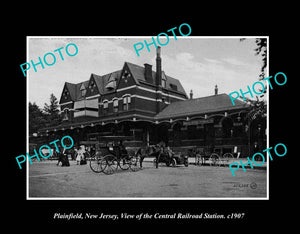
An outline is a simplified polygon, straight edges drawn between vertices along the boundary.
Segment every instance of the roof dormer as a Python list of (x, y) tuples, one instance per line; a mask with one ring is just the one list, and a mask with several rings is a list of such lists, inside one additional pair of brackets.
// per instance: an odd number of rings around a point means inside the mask
[(116, 85), (117, 77), (114, 73), (111, 73), (106, 85), (105, 88), (109, 91), (116, 89)]
[(86, 94), (86, 90), (87, 92), (85, 85), (84, 87), (84, 83), (82, 83), (80, 87), (81, 97), (81, 98), (85, 98)]

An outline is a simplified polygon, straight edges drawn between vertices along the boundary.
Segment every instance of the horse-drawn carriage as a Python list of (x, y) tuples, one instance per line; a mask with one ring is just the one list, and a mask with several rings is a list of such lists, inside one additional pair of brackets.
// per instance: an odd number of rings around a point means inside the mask
[(136, 154), (140, 159), (140, 165), (142, 168), (142, 162), (145, 157), (155, 157), (153, 161), (154, 167), (158, 168), (159, 163), (165, 163), (167, 167), (168, 166), (172, 166), (184, 164), (187, 168), (188, 164), (188, 155), (184, 155), (180, 152), (175, 152), (170, 149), (170, 148), (160, 144), (156, 144), (158, 145), (153, 145), (142, 148), (139, 149)]
[(102, 172), (106, 174), (113, 174), (119, 167), (123, 170), (130, 170), (134, 171), (138, 170), (139, 166), (138, 164), (139, 158), (135, 155), (133, 151), (129, 152), (126, 149), (123, 144), (123, 141), (131, 139), (130, 137), (122, 136), (103, 136), (99, 142), (94, 142), (94, 146), (95, 152), (90, 158), (90, 166), (91, 170), (97, 173)]
[(207, 147), (202, 148), (194, 147), (190, 148), (184, 153), (181, 151), (174, 151), (164, 145), (160, 144), (143, 147), (140, 148), (135, 151), (126, 149), (123, 142), (132, 138), (128, 136), (102, 136), (99, 141), (86, 141), (82, 143), (85, 145), (89, 145), (91, 154), (89, 155), (90, 163), (90, 167), (93, 172), (98, 173), (102, 172), (106, 174), (113, 174), (119, 167), (122, 170), (127, 170), (136, 171), (140, 168), (142, 168), (142, 164), (145, 157), (154, 157), (153, 164), (157, 169), (160, 163), (164, 163), (168, 166), (183, 165), (187, 167), (188, 165), (188, 157), (195, 157), (195, 165), (203, 165), (208, 162), (212, 166), (216, 166), (225, 165), (225, 162), (233, 159), (233, 155), (228, 152), (222, 155), (214, 149)]
[(219, 166), (223, 165), (224, 166), (226, 162), (228, 163), (229, 161), (234, 159), (233, 154), (229, 152), (223, 154), (223, 155), (214, 148), (208, 147), (201, 148), (199, 147), (194, 147), (190, 149), (189, 149), (188, 153), (190, 157), (195, 157), (195, 165), (201, 165), (208, 164), (211, 166)]

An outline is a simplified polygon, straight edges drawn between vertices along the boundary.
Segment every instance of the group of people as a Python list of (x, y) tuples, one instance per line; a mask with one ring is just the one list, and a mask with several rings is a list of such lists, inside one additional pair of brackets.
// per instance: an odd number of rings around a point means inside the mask
[(61, 166), (70, 166), (68, 155), (72, 156), (71, 157), (71, 160), (76, 160), (76, 164), (78, 165), (82, 165), (87, 164), (86, 158), (87, 152), (87, 150), (85, 146), (83, 145), (79, 146), (78, 146), (73, 149), (73, 148), (68, 150), (64, 149), (62, 152), (58, 153), (57, 154), (58, 158), (57, 167), (61, 162)]
[[(61, 165), (62, 166), (70, 166), (69, 159), (69, 154), (71, 159), (72, 160), (76, 160), (76, 164), (78, 165), (82, 165), (87, 164), (87, 160), (86, 159), (89, 154), (92, 155), (95, 153), (95, 149), (92, 147), (87, 147), (84, 145), (79, 145), (75, 147), (70, 149), (62, 149), (58, 154), (55, 150), (51, 152), (55, 152), (53, 156), (57, 156), (58, 158), (57, 166)], [(142, 167), (143, 160), (146, 155), (150, 155), (152, 154), (156, 155), (158, 164), (160, 156), (164, 155), (166, 157), (171, 158), (174, 153), (172, 151), (163, 141), (161, 141), (151, 149), (151, 147), (148, 147), (145, 149), (140, 148), (135, 154), (140, 156), (140, 167)], [(127, 152), (125, 146), (124, 146), (122, 141), (121, 140), (119, 145), (120, 149), (120, 153)], [(146, 150), (146, 152), (142, 152), (142, 150)]]

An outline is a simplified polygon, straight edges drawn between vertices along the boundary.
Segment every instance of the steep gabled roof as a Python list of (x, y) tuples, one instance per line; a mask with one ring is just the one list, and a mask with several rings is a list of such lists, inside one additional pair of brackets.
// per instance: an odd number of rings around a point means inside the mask
[(70, 93), (71, 99), (74, 100), (76, 99), (76, 84), (66, 82), (65, 84)]
[[(65, 82), (65, 85), (69, 91), (72, 101), (76, 101), (82, 99), (80, 88), (82, 88), (82, 84), (86, 89), (90, 88), (88, 86), (91, 79), (95, 81), (99, 94), (102, 95), (115, 91), (114, 89), (106, 89), (107, 84), (112, 80), (116, 80), (116, 84), (120, 80), (121, 74), (123, 69), (100, 76), (93, 73), (91, 74), (90, 79), (76, 84)], [(145, 68), (141, 66), (127, 62), (125, 62), (129, 69), (136, 83), (139, 84), (139, 81), (147, 82), (145, 78)], [(177, 92), (181, 93), (187, 96), (184, 89), (181, 84), (179, 80), (171, 77), (167, 75), (163, 72), (166, 78), (166, 88), (169, 90), (176, 91), (170, 86), (175, 85), (177, 88)], [(154, 80), (157, 72), (152, 71), (152, 76)]]
[(185, 91), (179, 80), (174, 78), (167, 75), (166, 74), (167, 79), (166, 80), (166, 87), (167, 89), (171, 89), (172, 90), (171, 84), (172, 86), (172, 84), (177, 86), (178, 93), (179, 92), (186, 94), (184, 95), (187, 96)]
[(130, 63), (131, 62), (125, 62), (125, 65), (126, 63), (136, 83), (139, 84), (139, 80), (141, 80), (145, 81), (144, 68), (138, 65)]
[[(129, 62), (125, 62), (128, 66), (137, 84), (139, 84), (139, 80), (144, 81), (142, 82), (147, 82), (145, 78), (145, 68), (141, 66), (134, 64), (133, 64)], [(165, 74), (166, 78), (166, 88), (174, 91), (174, 89), (172, 89), (171, 84), (176, 85), (177, 87), (177, 91), (184, 94), (186, 96), (187, 96), (185, 91), (179, 80), (169, 76)], [(155, 81), (156, 74), (156, 71), (152, 71), (152, 76)], [(163, 73), (165, 73), (164, 70)]]
[(101, 86), (99, 86), (99, 91), (101, 95), (108, 93), (115, 90), (110, 90), (106, 88), (107, 84), (111, 81), (116, 80), (116, 81), (120, 79), (121, 71), (123, 70), (117, 70), (119, 71), (115, 71), (102, 76), (101, 75), (100, 83), (101, 81)]
[(247, 108), (248, 104), (240, 100), (236, 99), (234, 107), (228, 94), (219, 94), (219, 95), (215, 95), (181, 101), (174, 102), (170, 104), (163, 110), (154, 117), (157, 119), (171, 118), (178, 117), (184, 117), (194, 115), (204, 114), (222, 111), (227, 111), (236, 109)]
[(94, 80), (96, 86), (98, 91), (99, 91), (99, 87), (102, 85), (98, 82), (100, 82), (101, 76), (97, 75), (93, 73), (91, 73), (90, 80)]
[(66, 102), (66, 101), (62, 99), (63, 95), (65, 89), (68, 89), (66, 90), (70, 93), (69, 94), (71, 101), (74, 101), (76, 98), (76, 84), (71, 83), (67, 82), (65, 82), (64, 87), (62, 91), (60, 99), (59, 104)]
[(102, 76), (97, 75), (92, 73), (91, 75), (94, 79), (100, 95), (106, 94), (106, 93), (110, 92), (105, 87), (108, 83), (110, 80), (114, 79), (118, 79), (120, 78), (121, 70), (117, 70), (119, 71), (115, 71)]
[(75, 91), (76, 99), (74, 100), (78, 100), (82, 99), (81, 92), (82, 85), (84, 85), (85, 89), (89, 88), (88, 87), (89, 80), (85, 80), (87, 81), (81, 82), (76, 84), (76, 88)]
[(106, 94), (107, 93), (112, 91), (110, 91), (105, 89), (105, 87), (110, 79), (119, 79), (121, 73), (121, 70), (116, 71), (102, 76), (97, 75), (93, 73), (91, 74), (90, 79), (76, 84), (65, 82), (65, 85), (69, 92), (72, 101), (76, 101), (82, 99), (80, 88), (81, 90), (83, 84), (86, 89), (90, 88), (88, 86), (91, 78), (92, 79), (93, 78), (95, 82), (100, 95)]

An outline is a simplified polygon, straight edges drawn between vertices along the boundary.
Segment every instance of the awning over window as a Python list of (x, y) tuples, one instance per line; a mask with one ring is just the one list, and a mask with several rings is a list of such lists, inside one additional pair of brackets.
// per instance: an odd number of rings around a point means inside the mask
[(75, 111), (77, 109), (90, 108), (94, 108), (98, 109), (98, 99), (87, 99), (89, 100), (84, 100), (78, 101), (74, 103), (74, 107)]

